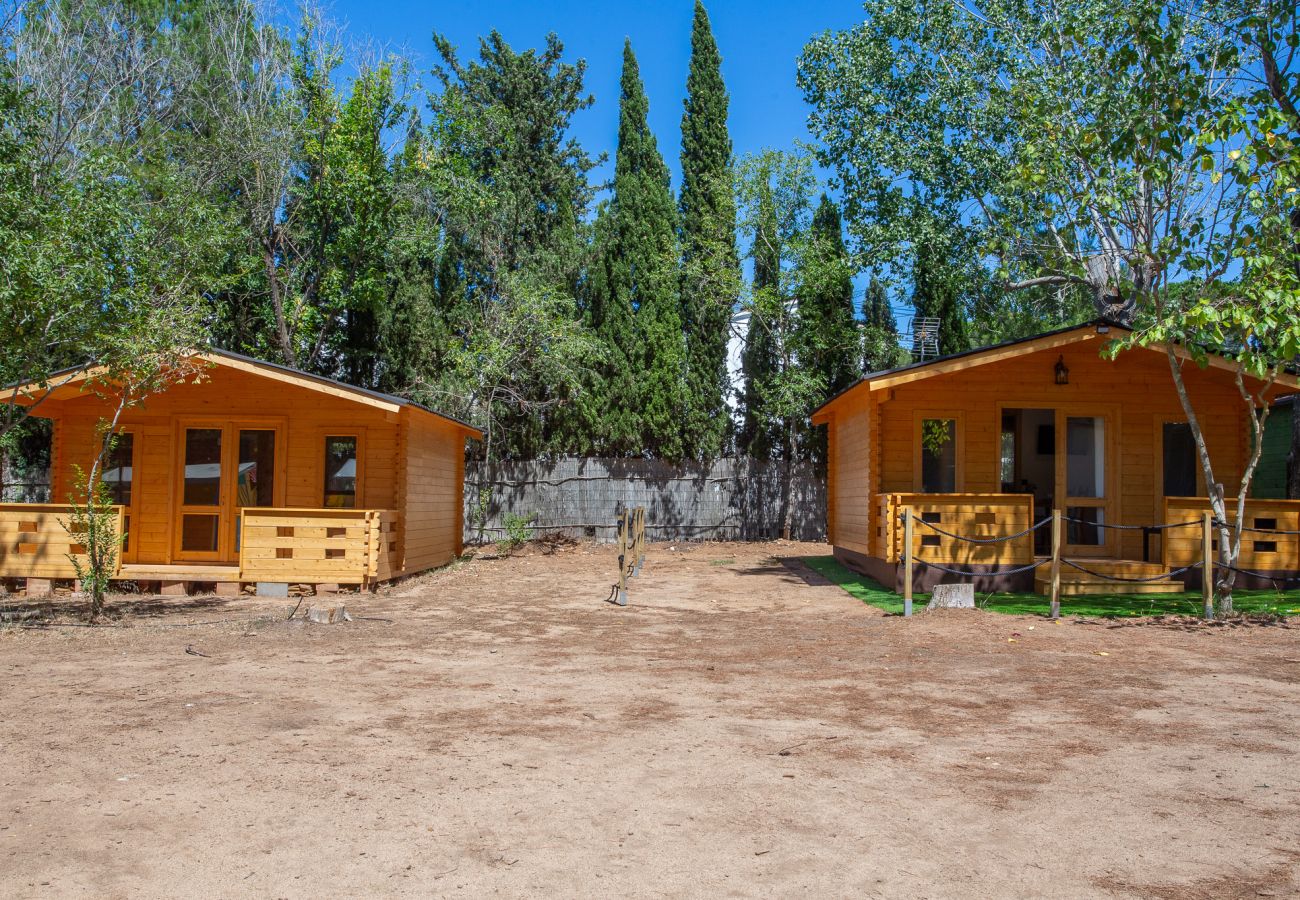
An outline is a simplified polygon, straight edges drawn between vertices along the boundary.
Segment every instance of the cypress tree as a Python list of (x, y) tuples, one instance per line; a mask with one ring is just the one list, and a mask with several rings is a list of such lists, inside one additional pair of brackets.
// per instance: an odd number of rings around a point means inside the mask
[(934, 243), (922, 240), (918, 246), (913, 275), (913, 303), (917, 317), (935, 317), (939, 319), (939, 350), (942, 356), (969, 350), (969, 340), (959, 294), (953, 275), (939, 260)]
[(593, 292), (592, 325), (609, 348), (611, 364), (603, 367), (604, 377), (600, 400), (601, 444), (606, 453), (633, 454), (647, 451), (659, 457), (678, 458), (682, 451), (684, 339), (680, 318), (677, 272), (676, 211), (671, 190), (669, 173), (648, 125), (648, 102), (631, 43), (625, 41), (620, 104), (620, 120), (612, 201), (598, 228), (601, 250), (597, 284)]
[(873, 275), (869, 283), (863, 306), (864, 321), (863, 328), (864, 364), (866, 371), (877, 371), (890, 368), (901, 362), (896, 321), (884, 285)]
[(760, 195), (758, 219), (752, 251), (754, 301), (741, 359), (743, 379), (743, 425), (737, 442), (739, 451), (752, 457), (762, 459), (770, 458), (775, 445), (773, 429), (764, 409), (763, 396), (779, 366), (775, 331), (785, 313), (784, 300), (780, 295), (780, 251), (775, 207), (771, 193), (766, 187)]
[(731, 172), (732, 146), (727, 127), (728, 98), (720, 70), (721, 60), (704, 5), (695, 3), (681, 149), (682, 187), (680, 202), (683, 251), (682, 318), (686, 332), (687, 372), (684, 442), (687, 455), (706, 458), (720, 454), (726, 433), (725, 396), (727, 380), (726, 359), (730, 320), (739, 290), (739, 265), (735, 239), (736, 214)]

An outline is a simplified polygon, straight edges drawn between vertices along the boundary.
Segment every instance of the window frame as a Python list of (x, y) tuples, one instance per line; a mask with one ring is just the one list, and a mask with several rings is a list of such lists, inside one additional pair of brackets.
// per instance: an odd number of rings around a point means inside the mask
[[(320, 467), (318, 482), (321, 509), (366, 509), (364, 491), (365, 479), (365, 432), (359, 428), (354, 430), (321, 430), (317, 444), (320, 454), (318, 458)], [(327, 466), (326, 442), (331, 439), (350, 438), (355, 441), (356, 451), (356, 470), (354, 492), (354, 503), (352, 507), (330, 507), (327, 502), (326, 482), (328, 477)]]
[(964, 411), (935, 409), (918, 409), (914, 411), (912, 434), (913, 440), (913, 489), (915, 493), (932, 493), (925, 490), (923, 482), (923, 446), (922, 437), (924, 422), (928, 420), (950, 420), (954, 422), (954, 450), (955, 454), (954, 477), (954, 489), (950, 492), (932, 492), (940, 496), (949, 493), (957, 494), (966, 492), (965, 427)]

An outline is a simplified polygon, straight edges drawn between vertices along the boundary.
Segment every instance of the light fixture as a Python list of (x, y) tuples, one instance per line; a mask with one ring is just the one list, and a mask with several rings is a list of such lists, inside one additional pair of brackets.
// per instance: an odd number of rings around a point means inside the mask
[(1063, 356), (1060, 356), (1054, 367), (1055, 377), (1055, 383), (1058, 385), (1069, 385), (1069, 371), (1063, 360)]

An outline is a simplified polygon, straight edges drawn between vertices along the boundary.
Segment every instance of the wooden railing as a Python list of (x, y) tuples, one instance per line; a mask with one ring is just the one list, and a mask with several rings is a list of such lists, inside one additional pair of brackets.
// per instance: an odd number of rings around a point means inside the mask
[(367, 586), (392, 577), (399, 570), (396, 555), (397, 513), (390, 510), (244, 508), (241, 512), (240, 576), (247, 581), (302, 582), (324, 583), (330, 581)]
[(898, 563), (903, 557), (903, 527), (900, 520), (903, 508), (910, 508), (915, 519), (912, 552), (916, 558), (941, 564), (1024, 565), (1034, 560), (1033, 534), (994, 544), (973, 544), (951, 538), (920, 523), (929, 522), (948, 532), (968, 538), (984, 539), (1009, 536), (1027, 530), (1033, 523), (1033, 496), (1026, 494), (945, 494), (892, 493), (880, 495), (881, 532), (885, 560)]
[[(1244, 531), (1242, 536), (1241, 551), (1237, 566), (1251, 571), (1300, 571), (1300, 536), (1293, 534), (1274, 534)], [(1244, 527), (1269, 531), (1300, 532), (1300, 500), (1251, 499), (1246, 502)], [(1163, 532), (1163, 564), (1170, 569), (1196, 564), (1202, 560), (1202, 529), (1197, 524), (1185, 527), (1168, 529)], [(1211, 509), (1208, 498), (1165, 498), (1164, 523), (1201, 522), (1205, 513)], [(1235, 502), (1227, 503), (1228, 522), (1236, 523)], [(1213, 549), (1218, 551), (1217, 529), (1213, 536)]]
[[(64, 526), (70, 522), (74, 512), (72, 506), (56, 504), (0, 504), (0, 577), (56, 579), (76, 578), (76, 570), (69, 556), (85, 552)], [(116, 506), (117, 533), (121, 535), (124, 521), (123, 507)], [(120, 553), (116, 564), (120, 568)]]

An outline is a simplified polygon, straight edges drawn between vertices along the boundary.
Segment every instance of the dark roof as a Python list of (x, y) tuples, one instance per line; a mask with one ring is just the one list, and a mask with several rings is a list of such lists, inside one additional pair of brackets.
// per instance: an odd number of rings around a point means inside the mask
[(1103, 326), (1131, 332), (1130, 328), (1102, 318), (1095, 318), (1088, 321), (1065, 326), (1033, 335), (943, 356), (890, 369), (874, 371), (865, 375), (833, 395), (813, 411), (814, 416), (836, 400), (864, 383), (880, 378), (914, 370), (922, 369), (938, 364), (1031, 342), (1085, 328), (1093, 328)]

